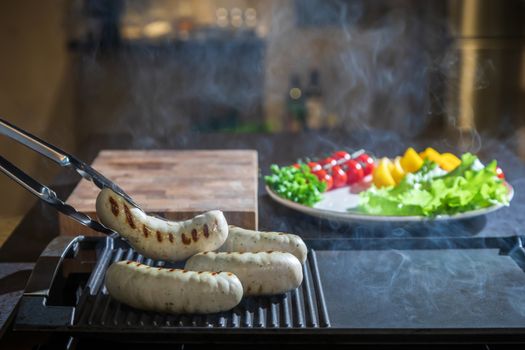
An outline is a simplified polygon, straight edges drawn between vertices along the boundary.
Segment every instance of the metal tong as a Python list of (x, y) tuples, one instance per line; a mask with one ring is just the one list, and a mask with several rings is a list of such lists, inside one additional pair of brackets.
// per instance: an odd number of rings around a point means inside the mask
[[(33, 135), (26, 131), (19, 128), (0, 118), (0, 133), (43, 155), (57, 163), (62, 167), (67, 167), (72, 168), (77, 172), (85, 179), (91, 181), (100, 189), (107, 188), (112, 190), (123, 197), (134, 206), (139, 207), (121, 188), (98, 172), (90, 166), (73, 156)], [(116, 232), (104, 226), (84, 213), (78, 212), (76, 209), (62, 201), (52, 189), (40, 183), (18, 168), (2, 156), (0, 156), (0, 170), (23, 187), (43, 201), (54, 207), (60, 212), (72, 218), (81, 224), (99, 232), (113, 236), (115, 236)]]

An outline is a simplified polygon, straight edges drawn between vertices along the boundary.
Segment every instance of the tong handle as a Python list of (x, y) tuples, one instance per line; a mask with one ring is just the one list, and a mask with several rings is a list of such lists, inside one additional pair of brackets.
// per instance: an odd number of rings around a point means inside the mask
[(60, 165), (65, 167), (70, 165), (70, 156), (58, 148), (23, 130), (11, 124), (0, 117), (0, 133), (5, 135), (13, 139), (37, 152), (42, 154)]
[(52, 198), (57, 196), (56, 195), (53, 190), (46, 186), (41, 184), (37, 181), (22, 171), (11, 163), (6, 159), (0, 155), (0, 170), (13, 180), (30, 192), (34, 195), (38, 197), (42, 200), (48, 203), (52, 202)]
[[(102, 189), (107, 187), (122, 195), (132, 203), (134, 203), (129, 196), (115, 184), (86, 164), (56, 147), (21, 129), (0, 118), (0, 133), (9, 137), (56, 162), (63, 167), (72, 167), (84, 178), (94, 182), (96, 186)], [(0, 171), (4, 173), (31, 193), (61, 212), (82, 224), (95, 230), (115, 237), (117, 234), (112, 230), (93, 220), (87, 215), (78, 211), (74, 208), (60, 199), (52, 189), (40, 183), (28, 175), (6, 159), (0, 155)]]
[[(92, 182), (101, 189), (105, 188), (109, 188), (122, 196), (129, 202), (138, 208), (139, 207), (130, 196), (125, 193), (121, 188), (91, 167), (75, 157), (20, 128), (0, 118), (0, 133), (9, 137), (54, 161), (63, 167), (71, 167), (85, 179)], [(42, 199), (47, 195), (46, 189), (51, 191), (48, 187), (44, 186), (44, 193), (33, 183), (27, 186), (20, 181), (14, 178), (6, 172), (6, 174), (37, 196)], [(27, 175), (20, 171), (23, 175)]]
[(93, 220), (87, 215), (78, 211), (71, 206), (63, 202), (52, 189), (40, 183), (25, 173), (2, 156), (0, 156), (0, 170), (16, 182), (33, 194), (59, 211), (75, 220), (83, 225), (91, 228), (99, 232), (113, 236), (117, 234), (112, 230), (102, 225), (98, 222)]

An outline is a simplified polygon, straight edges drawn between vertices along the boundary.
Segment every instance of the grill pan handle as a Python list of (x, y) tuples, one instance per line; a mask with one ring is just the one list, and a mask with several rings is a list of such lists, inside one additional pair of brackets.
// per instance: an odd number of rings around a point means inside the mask
[(47, 297), (54, 280), (57, 272), (65, 256), (72, 246), (84, 238), (83, 236), (72, 237), (60, 236), (51, 241), (38, 259), (36, 263), (26, 286), (24, 295), (31, 296), (40, 296)]
[(51, 241), (45, 249), (37, 261), (27, 284), (25, 292), (18, 305), (13, 325), (13, 330), (30, 330), (46, 328), (50, 327), (55, 328), (68, 327), (71, 323), (74, 313), (74, 308), (67, 306), (57, 306), (47, 305), (47, 301), (50, 289), (64, 259), (77, 243), (84, 239), (84, 236), (70, 237), (59, 236)]

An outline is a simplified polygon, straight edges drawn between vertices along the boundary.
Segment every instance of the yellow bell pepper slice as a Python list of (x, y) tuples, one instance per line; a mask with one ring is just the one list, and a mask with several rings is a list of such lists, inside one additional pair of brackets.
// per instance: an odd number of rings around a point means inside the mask
[(446, 163), (445, 167), (441, 167), (447, 171), (451, 171), (453, 170), (461, 164), (461, 160), (458, 157), (451, 153), (444, 153), (440, 156), (445, 162)]
[(420, 155), (422, 159), (428, 159), (438, 164), (439, 166), (442, 161), (441, 156), (441, 154), (434, 149), (429, 147), (424, 150), (426, 151), (421, 152)]
[(412, 173), (417, 171), (423, 164), (423, 160), (419, 155), (414, 149), (415, 148), (409, 147), (405, 152), (403, 156), (400, 161), (402, 167), (405, 172), (407, 172)]
[(434, 149), (429, 147), (430, 148), (425, 149), (425, 151), (420, 153), (420, 155), (423, 159), (427, 159), (436, 163), (443, 169), (448, 171), (447, 169), (451, 167), (451, 165), (444, 157), (443, 159), (443, 155), (438, 152)]
[(399, 156), (394, 159), (394, 160), (391, 172), (391, 174), (393, 178), (397, 185), (401, 180), (402, 180), (406, 173), (405, 172), (401, 164), (401, 157)]
[(376, 187), (381, 187), (394, 186), (396, 183), (391, 174), (389, 169), (392, 162), (387, 158), (383, 158), (379, 160), (378, 165), (374, 170), (373, 175), (373, 182)]

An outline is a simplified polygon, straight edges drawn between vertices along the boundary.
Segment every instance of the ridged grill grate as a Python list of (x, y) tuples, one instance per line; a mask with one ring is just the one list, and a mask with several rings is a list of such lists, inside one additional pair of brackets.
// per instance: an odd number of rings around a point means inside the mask
[(173, 315), (142, 311), (127, 306), (110, 297), (104, 285), (105, 272), (111, 263), (122, 260), (132, 260), (156, 267), (165, 266), (164, 262), (145, 259), (130, 248), (116, 248), (107, 251), (99, 260), (80, 296), (75, 312), (73, 328), (80, 328), (87, 327), (91, 329), (100, 327), (113, 330), (132, 327), (149, 328), (199, 327), (224, 328), (308, 328), (331, 327), (321, 284), (315, 251), (311, 250), (303, 267), (304, 280), (301, 286), (295, 290), (282, 295), (258, 297), (245, 297), (238, 306), (229, 311), (215, 314), (201, 315), (189, 314)]

